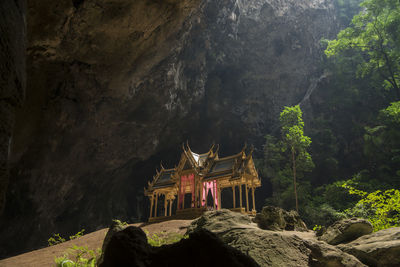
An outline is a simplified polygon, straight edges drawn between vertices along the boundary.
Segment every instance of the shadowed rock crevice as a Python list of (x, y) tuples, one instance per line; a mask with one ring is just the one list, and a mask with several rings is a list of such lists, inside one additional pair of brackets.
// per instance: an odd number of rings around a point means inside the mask
[(206, 230), (201, 230), (191, 233), (188, 239), (184, 239), (177, 243), (156, 248), (152, 247), (147, 243), (147, 239), (145, 233), (139, 228), (131, 226), (114, 234), (111, 238), (104, 252), (104, 261), (98, 266), (102, 267), (123, 266), (156, 267), (165, 266), (213, 266), (254, 267), (259, 266), (255, 261), (238, 250), (226, 245), (214, 234)]

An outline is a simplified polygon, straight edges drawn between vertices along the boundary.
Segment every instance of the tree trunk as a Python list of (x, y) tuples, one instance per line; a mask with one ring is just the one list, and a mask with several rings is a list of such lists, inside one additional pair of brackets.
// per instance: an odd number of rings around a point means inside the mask
[(297, 194), (296, 177), (296, 169), (295, 156), (295, 152), (293, 147), (292, 150), (292, 154), (293, 170), (293, 175), (294, 189), (296, 205), (296, 209), (297, 213), (299, 213), (298, 206), (298, 198)]

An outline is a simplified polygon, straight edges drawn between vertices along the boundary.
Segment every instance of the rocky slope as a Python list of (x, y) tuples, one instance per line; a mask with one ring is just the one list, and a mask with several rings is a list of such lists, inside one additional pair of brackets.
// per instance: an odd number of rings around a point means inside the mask
[[(142, 187), (154, 172), (155, 165), (162, 158), (171, 164), (176, 163), (181, 142), (188, 139), (193, 149), (203, 153), (214, 140), (226, 149), (223, 153), (237, 152), (245, 140), (255, 143), (274, 126), (277, 115), (282, 106), (306, 102), (323, 74), (319, 66), (321, 55), (319, 40), (323, 37), (331, 37), (337, 30), (333, 9), (330, 0), (227, 0), (221, 1), (199, 0), (136, 0), (77, 0), (71, 1), (29, 0), (28, 5), (28, 82), (25, 105), (18, 112), (10, 156), (12, 178), (7, 195), (7, 207), (0, 221), (2, 256), (42, 245), (52, 232), (73, 233), (83, 228), (93, 230), (107, 224), (111, 218), (123, 218), (127, 220), (143, 220), (147, 213), (145, 200), (142, 195)], [(13, 238), (13, 244), (3, 245)]]

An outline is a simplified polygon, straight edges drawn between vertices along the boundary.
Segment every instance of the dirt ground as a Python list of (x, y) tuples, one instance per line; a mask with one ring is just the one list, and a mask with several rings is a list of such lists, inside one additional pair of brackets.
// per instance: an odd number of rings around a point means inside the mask
[[(72, 240), (56, 245), (36, 250), (6, 259), (0, 260), (0, 267), (40, 267), (55, 266), (54, 258), (63, 256), (69, 249), (75, 245), (78, 246), (86, 246), (90, 249), (96, 250), (97, 248), (101, 248), (103, 241), (108, 229), (103, 229), (85, 235), (77, 239)], [(184, 234), (187, 228), (193, 220), (172, 220), (159, 223), (151, 224), (131, 224), (134, 226), (139, 226), (144, 230), (149, 232), (150, 235), (164, 231), (168, 233), (177, 233)]]

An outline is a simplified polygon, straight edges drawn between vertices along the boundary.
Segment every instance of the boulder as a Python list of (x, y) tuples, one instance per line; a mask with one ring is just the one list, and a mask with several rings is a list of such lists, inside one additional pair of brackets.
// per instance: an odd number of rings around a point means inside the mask
[(110, 240), (104, 251), (104, 260), (98, 267), (122, 266), (149, 267), (172, 266), (177, 267), (182, 266), (205, 266), (218, 267), (222, 266), (245, 267), (257, 267), (258, 265), (253, 259), (240, 251), (225, 244), (214, 234), (204, 229), (200, 229), (191, 233), (188, 239), (184, 239), (174, 244), (158, 247), (153, 247), (148, 244), (145, 233), (138, 227), (129, 226), (127, 228), (112, 235)]
[(119, 220), (113, 220), (111, 224), (103, 242), (102, 249), (102, 254), (98, 262), (100, 264), (103, 262), (104, 258), (104, 252), (113, 235), (116, 233), (121, 231), (125, 229), (128, 225), (123, 223)]
[(189, 234), (200, 230), (205, 229), (214, 233), (225, 243), (241, 251), (255, 260), (261, 266), (366, 266), (353, 256), (348, 254), (333, 246), (317, 240), (313, 232), (285, 231), (274, 231), (261, 229), (246, 215), (222, 209), (223, 210), (205, 212), (202, 217), (192, 222), (188, 229)]
[(369, 266), (400, 266), (400, 227), (395, 227), (376, 232), (368, 235), (365, 235), (349, 243), (345, 244), (338, 245), (338, 247), (345, 252), (353, 255), (361, 261)]
[(117, 232), (112, 235), (109, 241), (105, 246), (103, 253), (103, 261), (99, 263), (99, 267), (129, 266), (145, 267), (149, 266), (150, 260), (151, 250), (151, 246), (148, 244), (146, 234), (138, 227), (130, 226), (122, 230)]
[(364, 235), (372, 233), (373, 229), (372, 224), (368, 221), (364, 219), (356, 218), (352, 218), (350, 219), (346, 219), (335, 222), (333, 225), (329, 226), (323, 234), (319, 238), (319, 239), (328, 243), (328, 244), (335, 245), (352, 241)]
[(223, 266), (242, 267), (255, 267), (259, 266), (256, 261), (241, 251), (228, 245), (223, 242), (213, 233), (205, 229), (198, 229), (190, 234), (188, 239), (184, 239), (177, 243), (161, 247), (155, 249), (155, 255), (151, 264), (151, 267), (169, 266), (180, 266), (184, 267), (191, 266), (204, 266), (219, 267)]
[(256, 214), (255, 221), (261, 229), (278, 231), (283, 230), (307, 231), (307, 227), (301, 219), (299, 215), (296, 211), (287, 211), (277, 207), (269, 206), (265, 206), (260, 213)]

